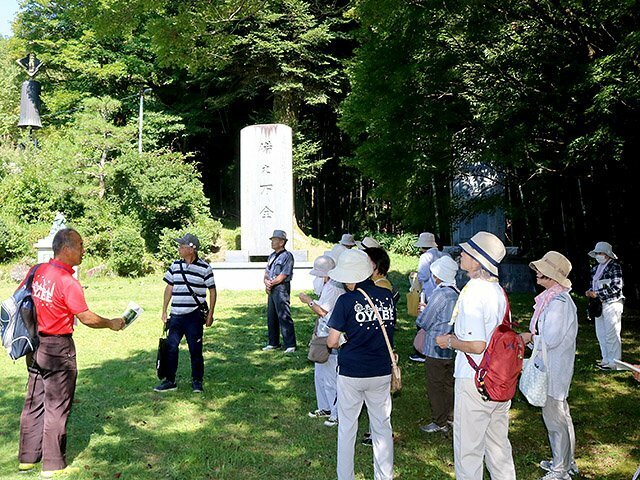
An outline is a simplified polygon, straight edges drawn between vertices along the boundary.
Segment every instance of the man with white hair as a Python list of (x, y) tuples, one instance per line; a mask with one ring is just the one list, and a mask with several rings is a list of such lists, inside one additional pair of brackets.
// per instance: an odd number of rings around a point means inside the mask
[(470, 279), (463, 289), (455, 306), (451, 320), (454, 324), (454, 333), (436, 337), (438, 347), (457, 350), (454, 371), (455, 382), (454, 393), (454, 456), (455, 476), (457, 480), (482, 480), (485, 461), (492, 480), (516, 480), (511, 444), (508, 437), (510, 401), (496, 401), (484, 399), (475, 384), (475, 371), (471, 364), (470, 359), (479, 365), (496, 327), (503, 321), (508, 310), (507, 297), (498, 281), (498, 266), (506, 254), (506, 250), (501, 240), (493, 234), (481, 231), (477, 233), (467, 242), (460, 244), (462, 250), (460, 268), (466, 271)]
[(600, 347), (602, 358), (597, 366), (602, 370), (614, 370), (618, 368), (615, 360), (621, 360), (621, 319), (624, 307), (623, 282), (622, 270), (617, 257), (608, 242), (598, 242), (593, 250), (589, 252), (589, 256), (595, 259), (597, 263), (591, 270), (591, 287), (585, 294), (592, 304), (596, 303), (600, 311), (594, 317), (596, 334)]

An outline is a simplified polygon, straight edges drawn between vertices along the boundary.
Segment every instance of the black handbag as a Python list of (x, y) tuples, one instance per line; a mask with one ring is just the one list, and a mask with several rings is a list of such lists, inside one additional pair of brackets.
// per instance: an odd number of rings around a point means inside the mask
[(156, 365), (156, 369), (157, 377), (161, 380), (165, 379), (167, 375), (168, 363), (168, 337), (167, 339), (168, 322), (164, 323), (162, 335), (159, 340), (157, 355)]
[(589, 318), (593, 321), (602, 315), (602, 301), (598, 298), (593, 298), (589, 297), (587, 308)]

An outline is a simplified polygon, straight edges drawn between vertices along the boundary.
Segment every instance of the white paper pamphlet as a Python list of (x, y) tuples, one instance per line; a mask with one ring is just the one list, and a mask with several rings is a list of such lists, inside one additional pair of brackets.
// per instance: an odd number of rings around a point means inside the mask
[(144, 312), (143, 308), (138, 305), (134, 302), (130, 301), (126, 310), (123, 312), (122, 317), (124, 318), (125, 322), (123, 329), (127, 328), (130, 324), (134, 322), (140, 315), (140, 314)]

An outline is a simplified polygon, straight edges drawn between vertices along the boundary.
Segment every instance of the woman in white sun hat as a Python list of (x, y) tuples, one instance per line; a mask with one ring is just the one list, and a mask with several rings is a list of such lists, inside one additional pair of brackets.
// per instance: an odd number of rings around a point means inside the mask
[[(358, 419), (364, 402), (367, 406), (374, 456), (374, 479), (379, 480), (393, 480), (393, 442), (390, 416), (392, 407), (390, 391), (391, 361), (382, 329), (384, 328), (392, 343), (396, 317), (396, 313), (390, 290), (375, 285), (370, 278), (373, 272), (373, 266), (366, 253), (360, 250), (348, 250), (339, 257), (336, 267), (328, 273), (331, 279), (345, 284), (346, 293), (338, 299), (329, 322), (330, 330), (327, 345), (332, 348), (339, 348), (341, 335), (345, 335), (347, 342), (343, 343), (338, 356), (338, 417), (337, 480), (351, 480), (355, 479), (354, 466), (355, 443), (358, 427)], [(370, 297), (383, 319), (382, 327), (364, 295), (356, 289), (361, 289)]]
[(591, 288), (584, 294), (593, 302), (599, 302), (601, 306), (601, 311), (594, 315), (596, 334), (600, 347), (602, 358), (598, 366), (602, 370), (614, 370), (618, 368), (615, 360), (621, 360), (621, 319), (624, 307), (623, 282), (622, 270), (618, 258), (614, 253), (611, 245), (607, 242), (598, 242), (595, 247), (588, 255), (596, 260), (597, 264), (591, 268)]
[(454, 391), (454, 459), (456, 480), (482, 480), (485, 461), (492, 480), (512, 480), (516, 478), (511, 446), (508, 436), (510, 401), (500, 402), (483, 399), (476, 387), (474, 379), (475, 373), (465, 354), (469, 354), (478, 365), (481, 361), (485, 350), (496, 327), (503, 321), (507, 308), (506, 296), (498, 281), (498, 266), (506, 254), (506, 250), (501, 240), (493, 234), (481, 231), (477, 233), (467, 242), (460, 244), (462, 250), (460, 268), (468, 273), (470, 279), (461, 292), (450, 320), (454, 323), (454, 333), (437, 337), (436, 342), (439, 347), (457, 350), (454, 369), (455, 384)]
[(575, 444), (575, 432), (567, 400), (574, 369), (578, 326), (577, 309), (570, 295), (571, 283), (568, 276), (572, 266), (568, 259), (558, 252), (549, 251), (539, 260), (530, 263), (530, 268), (535, 271), (537, 284), (545, 290), (535, 298), (534, 312), (530, 325), (530, 332), (521, 334), (524, 342), (529, 343), (542, 341), (546, 350), (547, 363), (545, 367), (548, 374), (548, 394), (546, 403), (542, 410), (543, 419), (548, 432), (549, 441), (552, 453), (552, 460), (540, 461), (540, 467), (549, 472), (541, 480), (561, 479), (568, 480), (579, 471), (574, 461)]
[(454, 353), (452, 349), (438, 347), (435, 340), (438, 336), (452, 333), (453, 327), (449, 323), (460, 292), (456, 285), (456, 275), (458, 271), (458, 265), (452, 258), (445, 256), (432, 263), (430, 268), (436, 284), (435, 289), (428, 304), (418, 317), (415, 324), (426, 331), (423, 353), (426, 357), (425, 366), (427, 393), (431, 406), (432, 422), (419, 428), (426, 433), (447, 432), (449, 428), (449, 424), (453, 423), (454, 387), (453, 371), (454, 361)]
[[(314, 293), (319, 297), (317, 301), (313, 300), (310, 296), (304, 293), (299, 294), (300, 301), (308, 305), (311, 310), (318, 316), (314, 329), (315, 336), (328, 338), (329, 330), (327, 325), (336, 302), (344, 292), (343, 285), (329, 278), (328, 272), (335, 267), (335, 262), (330, 256), (321, 255), (314, 262), (313, 269), (309, 272), (314, 278)], [(317, 409), (307, 415), (313, 418), (329, 417), (325, 421), (325, 426), (335, 426), (338, 422), (338, 418), (336, 398), (337, 366), (337, 350), (333, 348), (327, 361), (323, 363), (314, 362), (314, 380), (317, 404)]]

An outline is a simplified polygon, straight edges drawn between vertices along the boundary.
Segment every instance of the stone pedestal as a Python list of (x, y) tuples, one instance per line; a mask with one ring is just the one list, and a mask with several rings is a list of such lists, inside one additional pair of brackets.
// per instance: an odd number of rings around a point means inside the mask
[(53, 237), (46, 237), (41, 239), (37, 243), (33, 244), (37, 251), (37, 263), (46, 263), (54, 257), (52, 246)]

